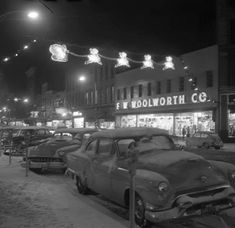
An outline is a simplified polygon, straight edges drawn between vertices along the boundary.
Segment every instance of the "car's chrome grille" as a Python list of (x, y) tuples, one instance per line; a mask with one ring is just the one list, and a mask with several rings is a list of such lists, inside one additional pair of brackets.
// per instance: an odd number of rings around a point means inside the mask
[(196, 197), (208, 194), (208, 195), (212, 195), (222, 191), (230, 186), (228, 185), (223, 185), (219, 186), (209, 186), (211, 187), (206, 189), (204, 188), (195, 188), (190, 190), (188, 189), (180, 191), (177, 191), (175, 195), (177, 196), (175, 197), (180, 197), (178, 196), (183, 195), (185, 194), (193, 197)]

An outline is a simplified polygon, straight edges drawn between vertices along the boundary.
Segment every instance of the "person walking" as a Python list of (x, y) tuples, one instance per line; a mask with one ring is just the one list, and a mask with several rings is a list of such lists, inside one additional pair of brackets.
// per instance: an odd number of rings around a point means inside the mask
[(185, 125), (182, 129), (182, 135), (184, 139), (186, 135), (186, 128)]

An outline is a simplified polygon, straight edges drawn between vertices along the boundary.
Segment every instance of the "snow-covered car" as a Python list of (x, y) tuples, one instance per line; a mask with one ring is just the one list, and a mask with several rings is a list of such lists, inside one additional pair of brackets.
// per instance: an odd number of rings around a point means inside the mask
[(6, 127), (1, 127), (0, 130), (0, 135), (1, 145), (4, 149), (5, 146), (10, 146), (12, 137), (13, 130), (16, 128), (13, 126), (4, 126)]
[(221, 149), (219, 148), (223, 147), (223, 143), (221, 139), (218, 135), (218, 134), (212, 132), (204, 131), (199, 131), (195, 133), (190, 137), (187, 137), (186, 140), (186, 146), (189, 147), (194, 147), (210, 149), (208, 148), (213, 147), (216, 149)]
[[(128, 208), (129, 202), (130, 176), (130, 167), (136, 167), (135, 184), (135, 219), (137, 224), (141, 227), (147, 226), (148, 222), (156, 223), (184, 217), (218, 212), (235, 206), (235, 191), (233, 187), (235, 182), (235, 168), (232, 164), (224, 165), (220, 163), (207, 161), (201, 156), (181, 150), (177, 150), (172, 140), (164, 130), (151, 128), (122, 128), (124, 129), (106, 130), (92, 134), (87, 144), (83, 146), (78, 150), (67, 155), (68, 165), (67, 173), (76, 178), (76, 183), (78, 190), (81, 194), (85, 194), (90, 190), (101, 194), (113, 201)], [(138, 160), (130, 165), (134, 153)]]
[[(82, 144), (85, 139), (90, 136), (90, 134), (97, 131), (96, 129), (84, 128), (62, 128), (56, 130), (52, 138), (46, 142), (34, 147), (30, 147), (28, 152), (29, 168), (39, 171), (52, 168), (57, 169), (66, 169), (66, 162), (65, 157), (66, 153), (71, 152), (81, 147)], [(66, 150), (62, 150), (63, 147)]]
[(44, 142), (48, 140), (48, 138), (52, 137), (52, 135), (49, 131), (47, 126), (43, 127), (30, 126), (26, 127), (8, 127), (9, 131), (4, 133), (8, 134), (9, 133), (8, 137), (4, 140), (3, 139), (2, 144), (3, 146), (7, 146), (11, 145), (12, 147), (12, 153), (20, 155), (24, 155), (26, 147), (37, 145)]

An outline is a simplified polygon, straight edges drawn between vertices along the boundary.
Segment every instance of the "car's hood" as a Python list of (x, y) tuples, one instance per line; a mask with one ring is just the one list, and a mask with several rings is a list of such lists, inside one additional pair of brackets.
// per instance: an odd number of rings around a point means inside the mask
[(211, 166), (209, 162), (202, 158), (202, 157), (189, 152), (173, 150), (165, 150), (159, 151), (160, 150), (144, 154), (140, 154), (138, 159), (137, 168), (146, 169), (157, 172), (161, 174), (168, 179), (173, 188), (178, 192), (184, 192), (184, 190), (192, 189), (198, 188), (198, 190), (203, 189), (209, 186), (212, 186), (227, 183), (227, 180), (216, 170)]
[(37, 146), (31, 148), (29, 152), (29, 157), (51, 157), (55, 156), (55, 152), (60, 148), (71, 145), (78, 144), (78, 141), (76, 140), (65, 140), (51, 139), (45, 143), (43, 143)]

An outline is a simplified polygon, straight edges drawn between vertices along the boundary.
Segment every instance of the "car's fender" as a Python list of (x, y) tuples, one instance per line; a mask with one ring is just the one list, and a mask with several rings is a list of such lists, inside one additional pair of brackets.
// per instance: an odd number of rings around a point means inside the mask
[(224, 176), (224, 177), (228, 179), (231, 185), (235, 188), (235, 165), (232, 164), (227, 162), (221, 161), (219, 161), (209, 160), (210, 164), (211, 164), (219, 170)]
[[(136, 193), (140, 195), (144, 201), (145, 202), (150, 203), (153, 205), (159, 205), (157, 206), (165, 205), (170, 201), (173, 196), (173, 191), (168, 180), (164, 176), (159, 173), (150, 170), (138, 169), (136, 170), (135, 183), (136, 187), (135, 189)], [(162, 182), (164, 182), (168, 184), (169, 188), (167, 192), (162, 192), (161, 194), (158, 190), (158, 185)], [(127, 193), (125, 192), (129, 190), (129, 185), (125, 187), (124, 195)]]

